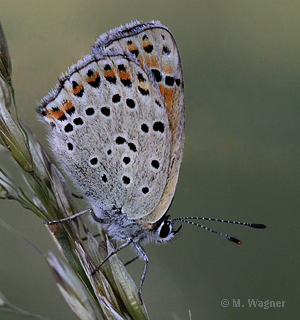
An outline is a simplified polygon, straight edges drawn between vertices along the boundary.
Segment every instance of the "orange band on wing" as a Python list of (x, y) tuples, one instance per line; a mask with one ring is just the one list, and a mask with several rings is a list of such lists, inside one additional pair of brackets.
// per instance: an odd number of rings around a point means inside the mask
[(56, 108), (48, 110), (45, 110), (46, 116), (50, 119), (54, 119), (59, 120), (57, 119), (62, 119), (65, 117), (65, 113), (71, 113), (74, 108), (74, 107), (71, 101), (66, 101), (60, 108)]
[(86, 78), (86, 80), (88, 83), (93, 82), (94, 82), (98, 79), (99, 75), (99, 72), (95, 72), (93, 76), (89, 77)]
[(162, 64), (162, 69), (165, 74), (169, 74), (172, 75), (173, 73), (173, 69), (171, 65), (168, 65), (164, 64), (163, 66)]
[(62, 105), (61, 109), (66, 112), (71, 111), (72, 108), (74, 108), (72, 101), (68, 100), (64, 105)]
[(116, 74), (115, 71), (105, 71), (104, 69), (104, 77), (107, 78), (116, 78)]
[(146, 66), (147, 64), (148, 68), (155, 68), (159, 69), (160, 67), (158, 63), (158, 60), (156, 55), (150, 57), (148, 56), (146, 56), (145, 60), (146, 62)]
[(123, 81), (130, 81), (131, 79), (130, 73), (122, 71), (119, 71), (119, 76), (122, 82)]
[(72, 91), (73, 94), (76, 95), (80, 93), (83, 89), (83, 85), (81, 84), (79, 84), (79, 85), (75, 87)]
[(164, 93), (164, 97), (166, 104), (166, 108), (169, 114), (170, 114), (172, 110), (171, 111), (173, 104), (173, 98), (174, 90), (171, 88), (165, 88)]

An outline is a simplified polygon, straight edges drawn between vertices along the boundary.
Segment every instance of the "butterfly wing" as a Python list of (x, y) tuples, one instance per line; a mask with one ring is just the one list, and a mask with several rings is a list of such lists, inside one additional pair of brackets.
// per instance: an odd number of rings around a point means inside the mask
[[(118, 208), (127, 213), (128, 218), (136, 219), (145, 217), (148, 221), (153, 222), (159, 219), (167, 209), (173, 197), (177, 181), (182, 151), (184, 123), (183, 84), (179, 54), (174, 40), (165, 27), (151, 23), (140, 25), (135, 24), (114, 30), (106, 38), (102, 35), (102, 42), (98, 40), (93, 49), (93, 54), (74, 65), (56, 87), (39, 105), (39, 109), (45, 121), (51, 124), (50, 143), (63, 168), (82, 190), (88, 200), (93, 204), (107, 211)], [(142, 55), (130, 53), (135, 44), (141, 51), (147, 39), (149, 48)], [(164, 58), (160, 58), (162, 50), (168, 54)], [(149, 52), (152, 44), (154, 49)], [(150, 61), (157, 63), (152, 66)]]
[(144, 218), (149, 222), (154, 222), (160, 219), (169, 207), (174, 195), (177, 183), (182, 156), (185, 122), (184, 89), (183, 74), (181, 61), (177, 45), (172, 35), (168, 29), (158, 21), (153, 21), (146, 23), (142, 23), (137, 21), (115, 29), (110, 32), (99, 37), (94, 46), (92, 52), (95, 54), (117, 51), (119, 48), (126, 49), (140, 62), (141, 66), (149, 72), (158, 86), (161, 94), (168, 117), (171, 135), (170, 146), (170, 159), (168, 171), (168, 175), (161, 198), (152, 212)]

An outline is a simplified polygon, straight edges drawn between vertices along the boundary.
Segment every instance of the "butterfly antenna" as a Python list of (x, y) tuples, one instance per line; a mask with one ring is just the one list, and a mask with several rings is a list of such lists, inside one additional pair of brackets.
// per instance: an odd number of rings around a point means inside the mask
[(238, 239), (227, 234), (222, 233), (215, 230), (207, 227), (203, 225), (189, 220), (202, 220), (220, 222), (232, 224), (236, 224), (250, 227), (258, 229), (262, 229), (266, 228), (266, 224), (260, 224), (244, 222), (234, 221), (220, 219), (201, 217), (179, 217), (181, 218), (176, 218), (171, 221), (178, 221), (194, 225), (216, 234), (227, 239), (228, 240), (237, 244), (242, 244), (241, 240)]

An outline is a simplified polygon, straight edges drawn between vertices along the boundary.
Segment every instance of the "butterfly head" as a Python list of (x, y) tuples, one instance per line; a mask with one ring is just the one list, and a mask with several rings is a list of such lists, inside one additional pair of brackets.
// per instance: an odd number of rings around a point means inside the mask
[(174, 227), (173, 220), (169, 220), (169, 216), (165, 216), (157, 222), (155, 226), (155, 238), (157, 242), (163, 243), (171, 241), (178, 235), (182, 225), (180, 226), (176, 229)]

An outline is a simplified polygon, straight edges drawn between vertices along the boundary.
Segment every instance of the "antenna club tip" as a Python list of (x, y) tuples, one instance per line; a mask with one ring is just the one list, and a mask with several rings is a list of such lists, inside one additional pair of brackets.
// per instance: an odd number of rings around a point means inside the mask
[(228, 237), (227, 239), (232, 242), (237, 243), (235, 244), (241, 245), (242, 243), (242, 241), (236, 238), (232, 237)]
[(264, 229), (268, 227), (264, 224), (252, 224), (251, 226), (254, 228), (259, 229)]

